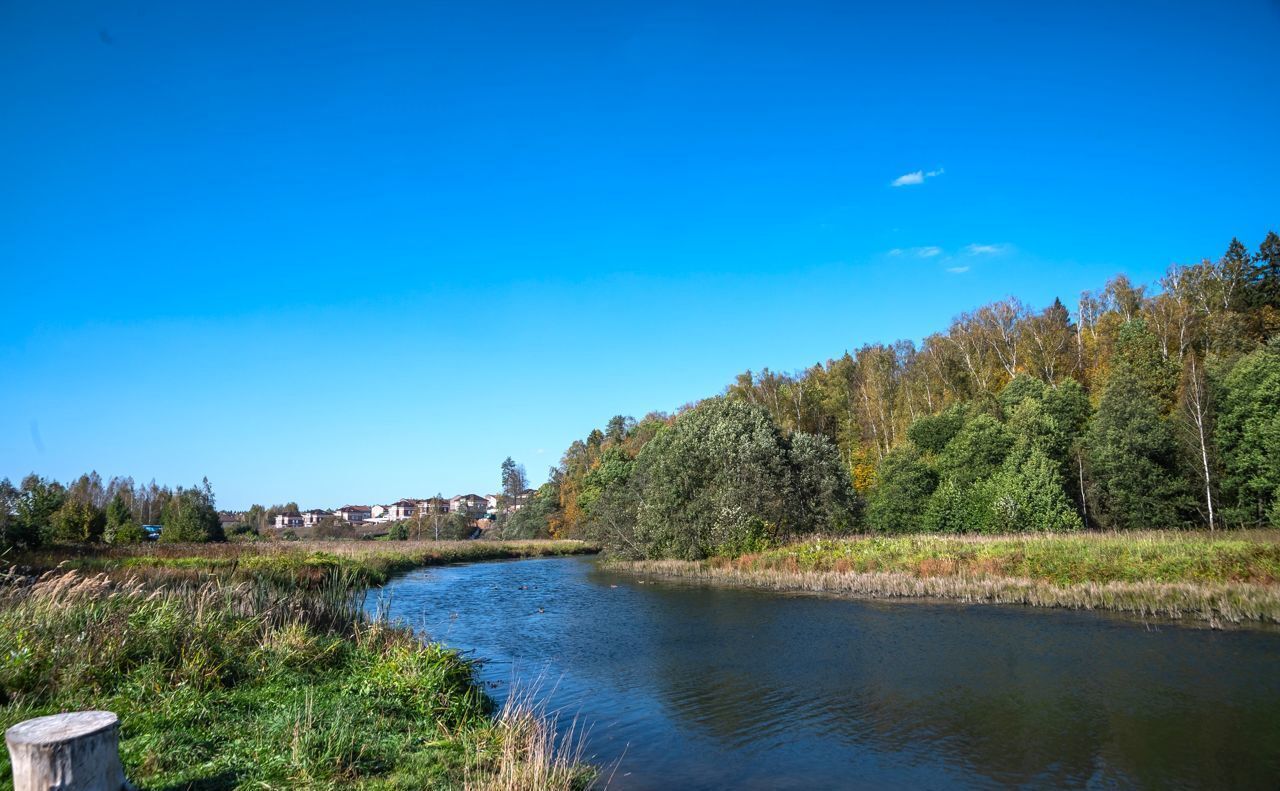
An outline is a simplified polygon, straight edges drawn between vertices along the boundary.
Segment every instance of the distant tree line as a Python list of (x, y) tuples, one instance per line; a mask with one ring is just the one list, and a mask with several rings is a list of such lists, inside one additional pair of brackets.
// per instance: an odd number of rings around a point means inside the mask
[(571, 445), (545, 485), (523, 510), (526, 531), (557, 536), (593, 536), (628, 555), (694, 557), (743, 550), (806, 533), (938, 531), (961, 533), (1095, 529), (1255, 528), (1280, 525), (1280, 237), (1272, 232), (1253, 253), (1235, 239), (1219, 260), (1172, 266), (1153, 287), (1135, 285), (1122, 275), (1079, 298), (1073, 314), (1059, 299), (1040, 311), (1010, 297), (956, 317), (947, 330), (923, 340), (869, 345), (794, 374), (745, 371), (718, 396), (669, 415), (654, 413), (639, 421), (620, 416)]
[(145, 540), (144, 525), (162, 525), (160, 542), (203, 542), (224, 540), (212, 488), (207, 478), (194, 487), (160, 487), (153, 481), (148, 484), (137, 484), (130, 478), (113, 478), (105, 483), (96, 472), (91, 472), (66, 485), (31, 473), (16, 486), (8, 479), (0, 480), (0, 549), (17, 548), (30, 549), (53, 543), (133, 543)]

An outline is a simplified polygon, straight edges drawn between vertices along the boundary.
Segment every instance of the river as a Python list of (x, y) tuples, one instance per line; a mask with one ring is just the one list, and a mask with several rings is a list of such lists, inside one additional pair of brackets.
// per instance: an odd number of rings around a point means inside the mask
[(564, 729), (575, 719), (588, 725), (584, 757), (612, 772), (611, 789), (747, 789), (1057, 787), (1280, 788), (1280, 633), (1252, 631), (1210, 631), (1079, 612), (941, 603), (864, 601), (694, 585), (600, 570), (591, 559), (578, 556), (421, 569), (397, 578), (368, 599), (372, 610), (381, 598), (393, 618), (484, 661), (479, 676), (500, 701), (512, 687), (534, 689)]

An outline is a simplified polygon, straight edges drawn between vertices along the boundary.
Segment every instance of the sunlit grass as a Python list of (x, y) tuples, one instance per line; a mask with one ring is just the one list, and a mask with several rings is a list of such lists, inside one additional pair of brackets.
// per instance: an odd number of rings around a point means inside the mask
[(785, 590), (806, 590), (886, 597), (935, 597), (969, 601), (1125, 611), (1145, 616), (1199, 619), (1213, 624), (1251, 621), (1280, 622), (1280, 537), (1273, 532), (1217, 533), (1153, 532), (1119, 534), (1023, 535), (973, 537), (928, 535), (816, 539), (732, 558), (717, 558), (700, 562), (653, 561), (617, 564), (623, 569)]
[[(245, 552), (226, 547), (144, 549), (78, 561), (96, 570), (55, 569), (33, 577), (12, 568), (0, 581), (0, 729), (35, 716), (69, 710), (108, 709), (122, 716), (122, 754), (129, 777), (146, 788), (465, 788), (511, 788), (510, 778), (531, 777), (550, 789), (581, 787), (591, 775), (576, 756), (547, 740), (551, 727), (528, 711), (495, 712), (474, 679), (472, 663), (454, 651), (363, 613), (364, 581), (392, 572), (408, 553), (325, 546), (324, 562), (316, 561), (314, 547), (289, 546)], [(476, 559), (495, 556), (457, 547), (401, 547), (419, 558)], [(488, 552), (520, 552), (517, 556), (572, 549), (542, 541), (537, 547), (483, 547)], [(7, 755), (0, 757), (0, 788), (12, 787)], [(289, 574), (260, 574), (252, 569), (259, 563), (280, 564)]]

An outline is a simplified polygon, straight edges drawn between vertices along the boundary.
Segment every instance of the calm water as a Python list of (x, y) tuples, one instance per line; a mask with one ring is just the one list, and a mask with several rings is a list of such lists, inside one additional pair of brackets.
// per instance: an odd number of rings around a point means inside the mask
[(558, 558), (426, 569), (395, 580), (384, 589), (393, 617), (486, 661), (481, 674), (496, 698), (541, 679), (541, 697), (564, 723), (575, 716), (591, 724), (585, 751), (596, 763), (617, 765), (611, 788), (640, 789), (760, 788), (1145, 787), (1280, 788), (1280, 634), (1157, 627), (1087, 613), (915, 603), (877, 603), (667, 583), (597, 570), (590, 558)]

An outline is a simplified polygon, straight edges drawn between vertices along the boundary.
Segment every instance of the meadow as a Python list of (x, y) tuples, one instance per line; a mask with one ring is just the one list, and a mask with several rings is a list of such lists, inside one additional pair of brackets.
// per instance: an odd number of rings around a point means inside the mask
[[(519, 694), (498, 711), (475, 682), (472, 663), (448, 648), (364, 612), (364, 589), (400, 570), (431, 564), (590, 551), (580, 542), (399, 543), (392, 549), (360, 543), (149, 546), (93, 552), (59, 550), (19, 558), (0, 579), (0, 728), (43, 714), (94, 708), (116, 711), (122, 718), (122, 754), (129, 778), (143, 788), (352, 788), (566, 789), (586, 786), (592, 773)], [(0, 788), (12, 787), (7, 755), (0, 759)]]

